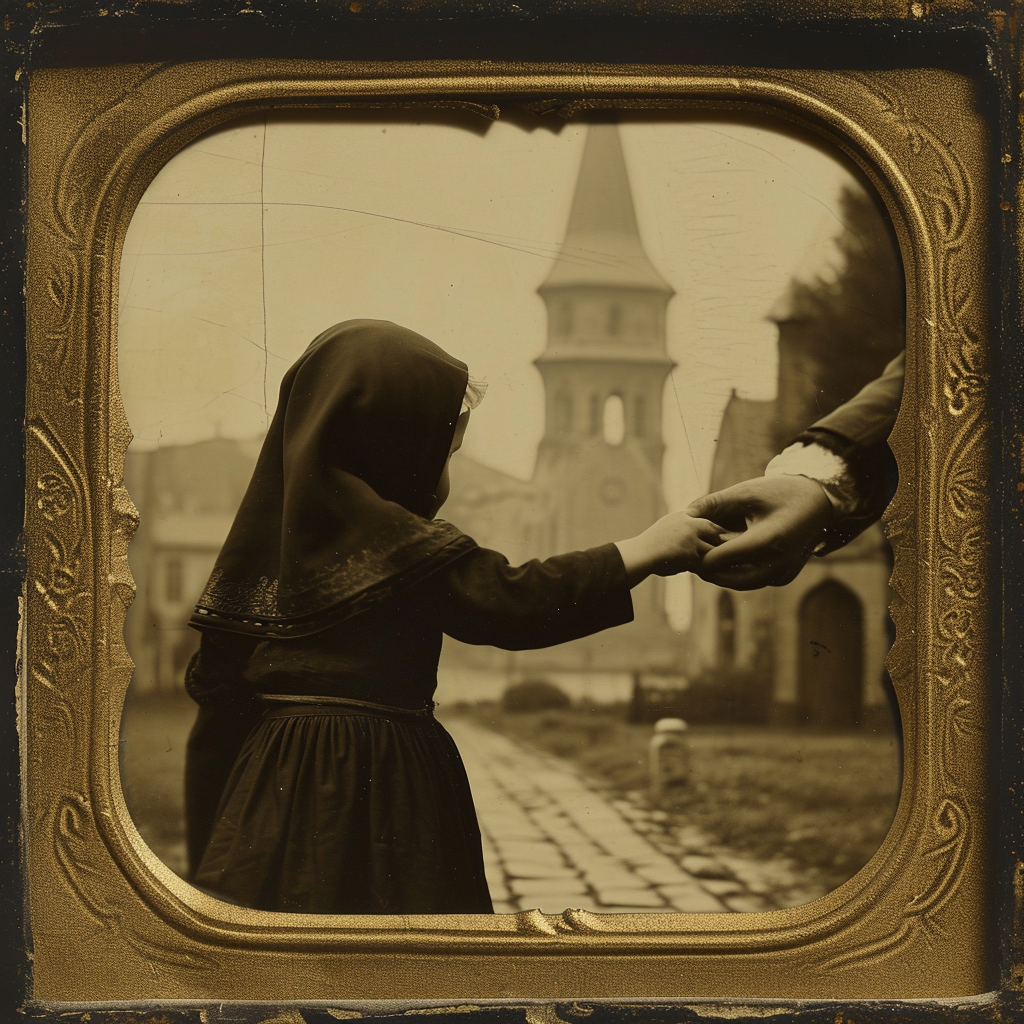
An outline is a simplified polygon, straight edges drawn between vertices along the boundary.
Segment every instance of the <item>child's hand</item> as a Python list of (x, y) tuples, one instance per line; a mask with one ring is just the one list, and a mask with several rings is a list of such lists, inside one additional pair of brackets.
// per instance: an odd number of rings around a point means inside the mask
[(715, 524), (705, 519), (694, 518), (680, 511), (662, 517), (640, 535), (616, 543), (623, 559), (630, 588), (652, 574), (667, 576), (695, 569), (705, 554), (721, 543), (723, 530)]

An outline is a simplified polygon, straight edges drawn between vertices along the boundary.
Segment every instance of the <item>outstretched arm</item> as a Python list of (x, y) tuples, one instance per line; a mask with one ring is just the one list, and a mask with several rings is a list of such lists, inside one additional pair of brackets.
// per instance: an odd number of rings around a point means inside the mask
[(879, 518), (895, 491), (895, 463), (886, 443), (900, 407), (906, 362), (902, 354), (888, 364), (881, 376), (861, 390), (856, 396), (805, 431), (795, 444), (772, 462), (764, 477), (749, 480), (698, 499), (687, 512), (711, 519), (733, 532), (722, 545), (707, 555), (697, 573), (704, 579), (719, 586), (745, 590), (787, 583), (797, 575), (812, 553), (825, 553), (843, 545)]
[(535, 649), (567, 642), (633, 620), (633, 609), (629, 590), (650, 574), (666, 575), (695, 568), (703, 554), (717, 542), (720, 531), (712, 524), (678, 513), (664, 517), (643, 533), (628, 540), (513, 566), (498, 552), (478, 548), (454, 562), (431, 582), (431, 600), (444, 633), (469, 644), (485, 644), (509, 650)]

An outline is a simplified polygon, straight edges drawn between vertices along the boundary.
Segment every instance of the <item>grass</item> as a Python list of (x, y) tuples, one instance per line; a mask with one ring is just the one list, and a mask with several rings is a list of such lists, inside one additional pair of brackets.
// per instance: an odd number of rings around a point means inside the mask
[[(898, 747), (893, 736), (866, 732), (824, 733), (757, 726), (694, 726), (686, 733), (691, 752), (690, 782), (664, 808), (672, 824), (696, 826), (716, 843), (760, 859), (788, 858), (811, 881), (830, 891), (854, 875), (880, 846), (892, 821), (899, 789)], [(619, 795), (649, 800), (648, 749), (653, 727), (626, 723), (624, 709), (606, 707), (507, 713), (494, 703), (460, 707), (482, 725), (575, 763), (581, 770)]]

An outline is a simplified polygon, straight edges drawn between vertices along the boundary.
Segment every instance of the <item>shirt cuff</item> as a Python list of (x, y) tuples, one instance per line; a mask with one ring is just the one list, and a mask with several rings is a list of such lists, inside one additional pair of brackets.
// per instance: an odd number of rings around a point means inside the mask
[(632, 622), (635, 616), (631, 590), (622, 556), (616, 544), (612, 542), (602, 545), (594, 550), (599, 553), (603, 564), (603, 574), (607, 588), (607, 599), (603, 602), (602, 629), (614, 627)]
[[(832, 516), (834, 525), (855, 514), (861, 504), (862, 496), (847, 463), (840, 455), (816, 443), (796, 442), (785, 449), (769, 463), (765, 470), (764, 476), (787, 475), (800, 475), (816, 481), (822, 488), (832, 508)], [(815, 549), (815, 554), (822, 554), (831, 549), (826, 540)]]

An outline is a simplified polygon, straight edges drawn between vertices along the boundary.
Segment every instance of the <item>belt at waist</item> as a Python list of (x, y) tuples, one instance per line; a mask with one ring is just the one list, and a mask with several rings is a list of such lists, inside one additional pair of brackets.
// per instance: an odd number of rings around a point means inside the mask
[(257, 694), (257, 698), (271, 705), (265, 713), (264, 717), (288, 717), (296, 715), (339, 714), (360, 715), (369, 715), (381, 717), (410, 717), (424, 719), (433, 717), (433, 706), (416, 709), (405, 708), (363, 701), (356, 699), (321, 695)]

